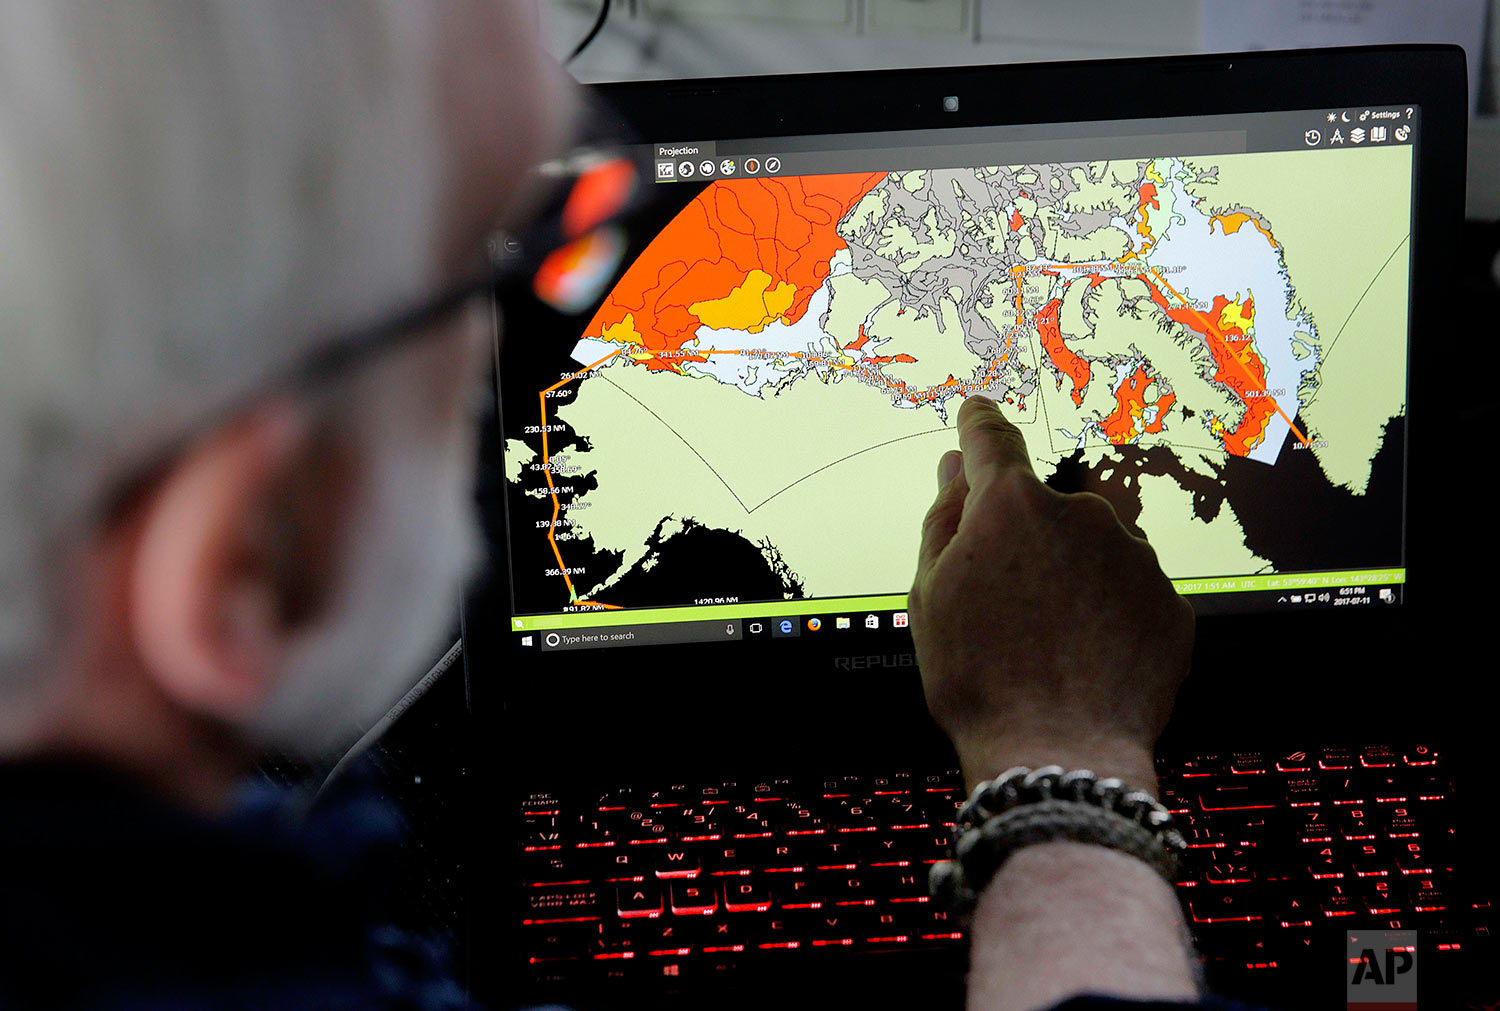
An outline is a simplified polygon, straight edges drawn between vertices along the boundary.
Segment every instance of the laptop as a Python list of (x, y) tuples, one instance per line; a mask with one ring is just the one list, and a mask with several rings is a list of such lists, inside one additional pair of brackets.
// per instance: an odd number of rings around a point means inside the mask
[(1097, 491), (1144, 537), (1199, 616), (1194, 669), (1159, 753), (1162, 790), (1193, 844), (1180, 892), (1208, 979), (1224, 991), (1284, 1005), (1326, 1006), (1350, 989), (1347, 953), (1380, 931), (1414, 931), (1423, 997), (1483, 996), (1491, 883), (1476, 841), (1474, 716), (1435, 661), (1462, 641), (1472, 548), (1438, 501), (1463, 441), (1443, 423), (1449, 406), (1482, 371), (1455, 316), (1448, 260), (1461, 224), (1466, 125), (1463, 54), (1454, 47), (1401, 47), (619, 85), (594, 88), (640, 180), (641, 211), (573, 256), (609, 282), (565, 313), (507, 293), (493, 419), (484, 429), (482, 499), (496, 565), (464, 605), (465, 673), (477, 727), (475, 989), (492, 1004), (812, 1003), (828, 996), (961, 1007), (967, 935), (927, 894), (926, 869), (943, 856), (962, 786), (951, 751), (924, 708), (904, 606), (939, 455), (955, 445), (955, 410), (972, 393), (994, 397), (1023, 432), (1039, 475), (1059, 489)]

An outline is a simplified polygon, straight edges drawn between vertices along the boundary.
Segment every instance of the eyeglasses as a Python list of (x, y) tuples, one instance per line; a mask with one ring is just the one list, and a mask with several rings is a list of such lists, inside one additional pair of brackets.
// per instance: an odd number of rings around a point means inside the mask
[[(626, 250), (623, 222), (650, 202), (638, 169), (630, 158), (609, 149), (583, 148), (537, 167), (543, 186), (532, 223), (521, 235), (497, 234), (489, 239), (480, 265), (435, 295), (372, 324), (322, 342), (249, 396), (216, 412), (220, 421), (244, 412), (255, 402), (278, 392), (299, 393), (319, 388), (330, 380), (411, 343), (477, 300), (526, 280), (537, 298), (564, 315), (575, 315), (596, 304), (618, 268)], [(121, 515), (176, 457), (191, 436), (185, 436), (163, 450), (104, 498), (99, 513), (107, 522)], [(212, 419), (196, 430), (212, 427)]]
[(620, 222), (644, 205), (639, 171), (631, 160), (616, 153), (585, 150), (542, 166), (538, 171), (553, 182), (550, 198), (543, 198), (544, 211), (522, 237), (499, 233), (488, 240), (484, 265), (431, 298), (377, 324), (324, 343), (294, 366), (278, 386), (294, 390), (313, 386), (402, 344), (446, 319), (473, 300), (519, 279), (529, 278), (535, 296), (563, 314), (574, 315), (596, 304), (623, 258), (626, 247)]

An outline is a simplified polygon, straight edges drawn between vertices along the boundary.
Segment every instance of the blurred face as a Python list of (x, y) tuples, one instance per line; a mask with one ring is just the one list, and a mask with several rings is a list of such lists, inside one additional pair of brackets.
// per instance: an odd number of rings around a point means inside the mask
[[(455, 623), (462, 585), (479, 552), (478, 526), (471, 500), (475, 446), (472, 395), (488, 361), (489, 313), (480, 305), (350, 379), (330, 449), (352, 464), (355, 508), (349, 527), (338, 532), (336, 593), (319, 622), (296, 640), (280, 678), (248, 729), (259, 744), (300, 753), (316, 753), (351, 739), (377, 719), (426, 669)], [(452, 275), (472, 265), (486, 235), (502, 224), (525, 216), (520, 197), (525, 170), (563, 141), (574, 102), (569, 83), (558, 67), (544, 63), (526, 4), (445, 5), (435, 72), (440, 74), (439, 105), (444, 110), (448, 183), (435, 254), (443, 272)]]
[[(445, 644), (441, 637), (453, 629), (462, 585), (478, 555), (478, 528), (472, 505), (472, 477), (475, 454), (471, 395), (483, 373), (485, 314), (473, 310), (389, 359), (365, 368), (338, 392), (342, 409), (316, 451), (333, 459), (314, 471), (334, 483), (350, 476), (351, 519), (326, 548), (337, 571), (335, 595), (323, 605), (320, 618), (292, 643), (280, 675), (248, 729), (258, 744), (301, 754), (315, 754), (351, 740), (370, 726), (422, 673)], [(314, 557), (287, 558), (288, 565), (310, 565)], [(317, 487), (298, 487), (290, 494), (318, 494)]]

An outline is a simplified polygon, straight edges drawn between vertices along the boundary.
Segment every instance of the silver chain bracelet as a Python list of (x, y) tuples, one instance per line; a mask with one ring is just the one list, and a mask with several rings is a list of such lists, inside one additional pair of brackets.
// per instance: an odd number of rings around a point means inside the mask
[(978, 897), (1011, 854), (1025, 846), (1043, 842), (1066, 840), (1102, 845), (1140, 858), (1170, 882), (1175, 880), (1178, 857), (1186, 848), (1186, 841), (1174, 825), (1173, 814), (1146, 792), (1129, 788), (1118, 778), (1101, 779), (1088, 769), (1066, 772), (1057, 765), (1034, 770), (1024, 767), (1011, 768), (997, 778), (979, 784), (957, 814), (953, 830), (953, 858), (933, 865), (928, 882), (933, 896), (965, 917), (971, 914)]

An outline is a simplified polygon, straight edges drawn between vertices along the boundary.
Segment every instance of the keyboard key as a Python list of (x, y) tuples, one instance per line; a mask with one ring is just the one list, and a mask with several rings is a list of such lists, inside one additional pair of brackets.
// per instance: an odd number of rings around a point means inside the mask
[(1192, 896), (1188, 903), (1192, 922), (1204, 924), (1213, 923), (1250, 923), (1265, 919), (1265, 910), (1241, 891), (1227, 886), (1201, 885), (1192, 890)]
[(766, 912), (770, 910), (772, 905), (771, 891), (765, 879), (757, 876), (729, 878), (722, 886), (723, 892), (724, 909), (729, 913)]
[(589, 921), (522, 925), (520, 941), (523, 950), (532, 964), (560, 961), (577, 961), (588, 957), (592, 945), (598, 935), (598, 925)]
[(1287, 779), (1284, 785), (1284, 795), (1290, 808), (1319, 807), (1323, 805), (1323, 793), (1319, 780), (1313, 776), (1296, 775)]
[(1366, 911), (1349, 892), (1340, 892), (1325, 897), (1319, 903), (1319, 910), (1325, 919), (1337, 919), (1360, 915)]
[(1270, 810), (1277, 806), (1277, 797), (1273, 787), (1256, 777), (1252, 780), (1219, 781), (1206, 788), (1200, 788), (1198, 795), (1198, 810), (1204, 812), (1259, 810)]
[(1322, 770), (1345, 770), (1353, 768), (1355, 763), (1352, 753), (1346, 748), (1324, 748), (1318, 758), (1317, 767)]
[(707, 883), (673, 881), (668, 887), (670, 899), (670, 910), (675, 915), (706, 915), (714, 913), (719, 907), (718, 891), (715, 885)]
[(1224, 762), (1222, 756), (1215, 754), (1208, 754), (1191, 757), (1176, 763), (1174, 770), (1176, 774), (1184, 778), (1189, 779), (1212, 777), (1222, 772), (1224, 768)]
[(664, 904), (662, 888), (654, 884), (644, 883), (619, 887), (616, 891), (616, 911), (619, 918), (658, 918), (664, 914)]
[(571, 884), (563, 886), (551, 886), (526, 889), (524, 918), (534, 921), (557, 921), (578, 917), (598, 918), (602, 911), (599, 892), (590, 884)]
[(680, 846), (659, 847), (655, 852), (655, 877), (659, 879), (687, 879), (699, 877), (701, 871), (701, 861), (696, 851)]
[(1229, 764), (1229, 770), (1232, 775), (1262, 775), (1268, 773), (1271, 767), (1264, 752), (1237, 752), (1232, 755)]
[(1313, 760), (1305, 750), (1292, 750), (1281, 752), (1276, 759), (1275, 764), (1276, 769), (1281, 772), (1294, 773), (1305, 772), (1313, 769)]
[(1440, 757), (1435, 750), (1427, 745), (1418, 745), (1411, 748), (1405, 749), (1402, 754), (1402, 761), (1405, 766), (1412, 767), (1427, 767), (1437, 765)]

